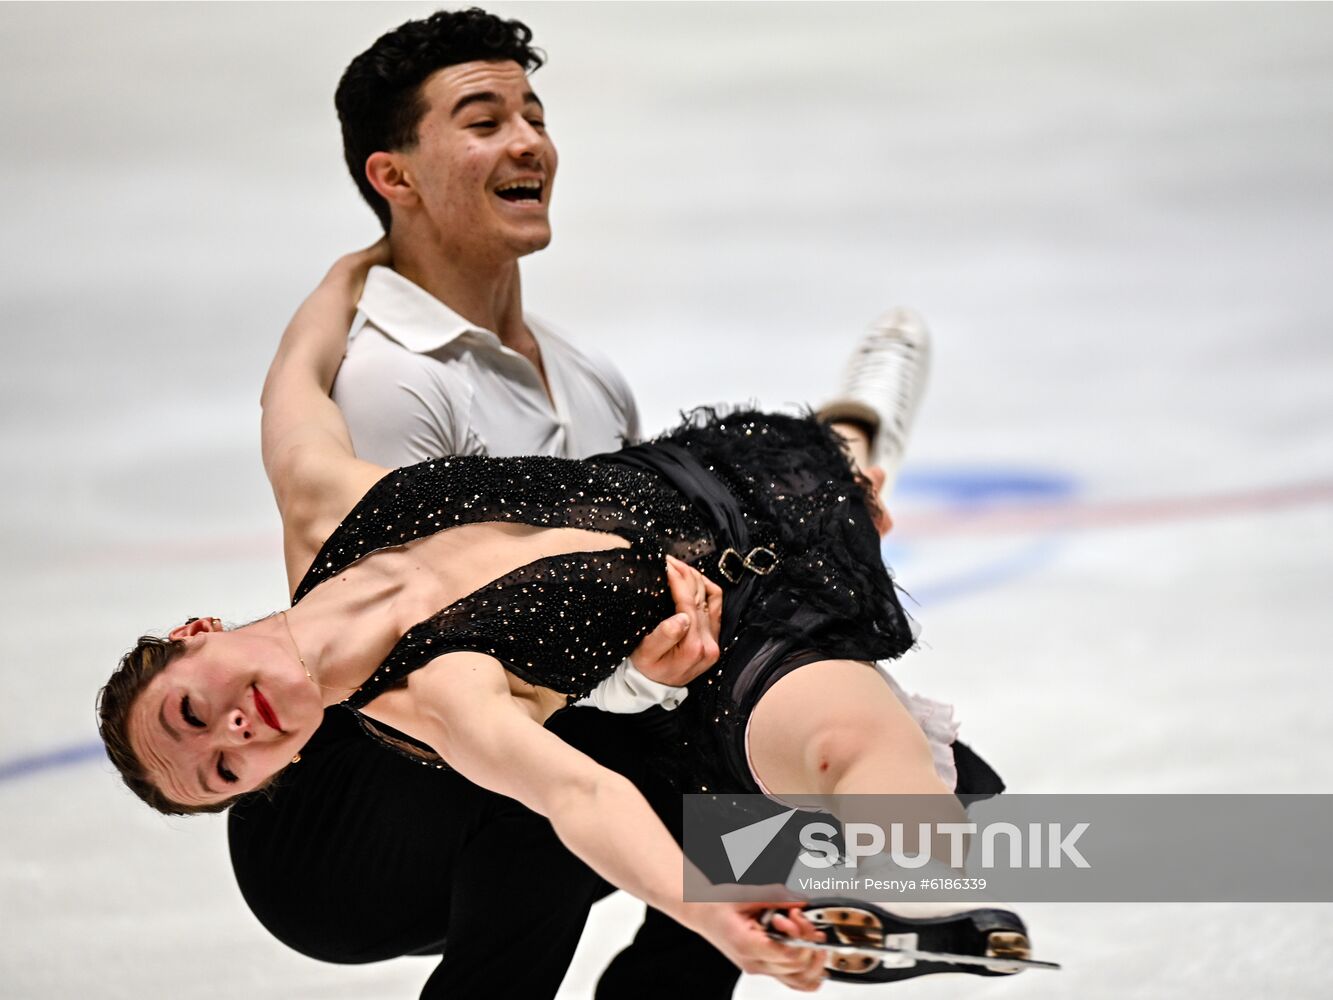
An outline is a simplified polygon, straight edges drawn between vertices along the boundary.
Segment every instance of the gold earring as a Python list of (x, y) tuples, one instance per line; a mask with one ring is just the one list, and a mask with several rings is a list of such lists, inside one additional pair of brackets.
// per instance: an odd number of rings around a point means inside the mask
[(291, 761), (292, 765), (293, 764), (299, 763), (301, 759), (301, 755), (298, 751), (298, 753), (294, 755)]

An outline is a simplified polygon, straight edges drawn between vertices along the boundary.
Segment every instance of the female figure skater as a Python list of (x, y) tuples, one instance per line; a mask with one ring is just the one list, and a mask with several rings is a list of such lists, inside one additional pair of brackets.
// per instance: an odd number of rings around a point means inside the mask
[[(283, 522), (292, 609), (229, 631), (213, 618), (194, 619), (163, 638), (145, 637), (122, 660), (99, 702), (102, 738), (128, 786), (157, 809), (170, 813), (215, 811), (268, 782), (297, 756), (329, 705), (342, 702), (360, 710), (392, 745), (516, 800), (547, 817), (564, 843), (603, 877), (706, 937), (745, 970), (779, 972), (790, 985), (812, 989), (822, 976), (820, 955), (792, 955), (768, 939), (749, 907), (681, 901), (681, 852), (629, 780), (596, 764), (542, 727), (547, 717), (597, 687), (674, 607), (695, 605), (683, 644), (708, 654), (710, 622), (721, 630), (717, 666), (692, 682), (682, 712), (680, 763), (689, 791), (931, 794), (951, 800), (921, 729), (870, 662), (902, 655), (914, 638), (879, 554), (877, 529), (888, 526), (869, 481), (854, 469), (833, 433), (813, 420), (745, 412), (697, 415), (659, 441), (591, 459), (450, 457), (391, 472), (355, 458), (343, 418), (328, 394), (341, 359), (351, 307), (344, 290), (385, 252), (379, 248), (341, 261), (288, 325), (263, 392), (263, 454)], [(980, 955), (992, 930), (1023, 937), (1023, 924), (1013, 914), (973, 908), (940, 920), (900, 920), (930, 950), (932, 930), (947, 930), (950, 951), (964, 929)], [(772, 923), (790, 936), (813, 937), (812, 926), (795, 910)]]

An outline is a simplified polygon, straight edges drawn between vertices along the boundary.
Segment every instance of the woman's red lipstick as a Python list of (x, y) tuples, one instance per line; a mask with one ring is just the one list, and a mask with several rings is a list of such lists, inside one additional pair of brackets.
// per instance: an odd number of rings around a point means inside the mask
[(272, 728), (280, 732), (284, 732), (276, 714), (271, 706), (256, 686), (252, 684), (252, 688), (256, 710), (263, 721)]

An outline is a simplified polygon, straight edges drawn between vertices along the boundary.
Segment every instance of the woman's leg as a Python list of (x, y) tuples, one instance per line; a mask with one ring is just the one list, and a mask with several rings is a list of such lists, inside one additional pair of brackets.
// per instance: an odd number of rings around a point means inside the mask
[(760, 698), (749, 721), (749, 754), (752, 768), (764, 787), (778, 795), (921, 794), (952, 794), (935, 772), (930, 749), (920, 728), (878, 672), (868, 663), (846, 660), (825, 660), (804, 665), (781, 678)]
[(899, 307), (888, 311), (872, 324), (853, 354), (837, 396), (822, 407), (819, 413), (846, 437), (849, 432), (864, 443), (851, 442), (858, 464), (863, 468), (879, 467), (884, 475), (875, 487), (884, 495), (891, 493), (926, 386), (930, 364), (931, 346), (929, 331), (921, 317), (911, 310)]
[[(864, 823), (900, 839), (885, 844), (914, 857), (927, 850), (936, 863), (950, 865), (952, 842), (939, 825), (966, 822), (966, 815), (953, 790), (939, 778), (925, 734), (879, 672), (867, 662), (825, 659), (802, 666), (781, 678), (762, 696), (750, 718), (748, 748), (751, 769), (762, 787), (777, 797), (799, 799), (804, 804), (816, 804), (845, 823)], [(931, 836), (927, 845), (919, 838), (923, 825)]]
[[(952, 790), (938, 777), (924, 733), (879, 673), (866, 662), (824, 659), (798, 668), (779, 679), (759, 700), (749, 721), (748, 753), (754, 777), (772, 794), (811, 805), (810, 796), (825, 798), (817, 804), (845, 823), (866, 822), (884, 831), (892, 849), (919, 858), (927, 847), (936, 866), (951, 864), (952, 838), (938, 834), (942, 824), (966, 822), (966, 815)], [(843, 941), (840, 923), (853, 928), (851, 940), (864, 932), (863, 920), (870, 919), (879, 933), (911, 935), (912, 947), (935, 953), (1026, 959), (1030, 955), (1026, 929), (1017, 915), (990, 902), (944, 903), (904, 900), (879, 905), (834, 898), (810, 900), (806, 913), (828, 934)], [(975, 965), (927, 960), (881, 966), (875, 959), (840, 956), (835, 951), (826, 966), (835, 978), (887, 981), (940, 972), (1001, 973)], [(929, 844), (922, 843), (917, 832), (921, 824), (929, 824)], [(889, 833), (896, 826), (902, 839), (895, 844)], [(902, 875), (920, 874), (914, 867)]]

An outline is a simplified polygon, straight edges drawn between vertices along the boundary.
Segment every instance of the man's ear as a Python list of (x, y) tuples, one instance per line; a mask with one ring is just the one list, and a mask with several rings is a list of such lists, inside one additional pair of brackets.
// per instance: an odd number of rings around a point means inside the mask
[(203, 632), (222, 631), (221, 622), (215, 618), (194, 618), (168, 632), (168, 638), (174, 640), (185, 639)]
[(415, 204), (419, 199), (402, 157), (398, 154), (380, 151), (369, 156), (365, 165), (365, 175), (372, 186), (389, 204), (404, 207)]

